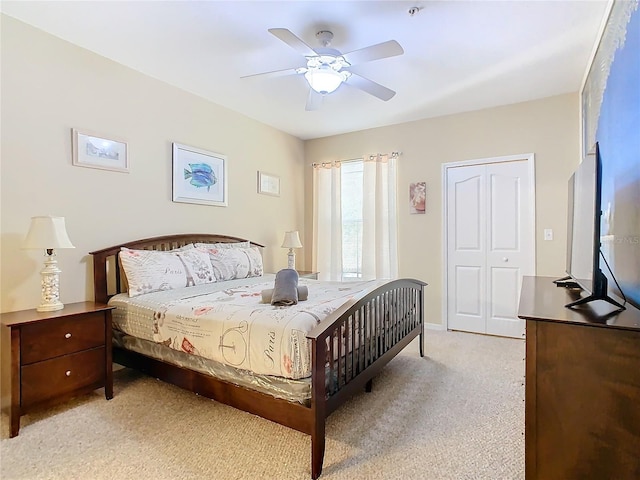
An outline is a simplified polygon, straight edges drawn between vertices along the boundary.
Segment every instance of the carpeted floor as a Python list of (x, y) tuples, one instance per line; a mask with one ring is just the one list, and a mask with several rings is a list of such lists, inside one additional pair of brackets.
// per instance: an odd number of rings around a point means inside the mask
[[(524, 479), (524, 341), (463, 333), (427, 330), (426, 358), (420, 358), (415, 340), (374, 379), (373, 392), (359, 394), (328, 418), (324, 468), (321, 479), (418, 479), (422, 480), (469, 479), (512, 480)], [(310, 478), (310, 437), (301, 433), (195, 395), (124, 368), (114, 374), (114, 400), (105, 401), (102, 389), (51, 409), (22, 417), (20, 436), (8, 440), (8, 417), (3, 414), (0, 447), (0, 479), (211, 479), (215, 480), (250, 479), (306, 480)]]

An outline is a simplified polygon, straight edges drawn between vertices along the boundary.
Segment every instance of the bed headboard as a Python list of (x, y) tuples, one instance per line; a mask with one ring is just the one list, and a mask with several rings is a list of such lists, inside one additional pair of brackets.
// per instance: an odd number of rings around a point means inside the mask
[[(132, 249), (155, 250), (168, 251), (192, 243), (204, 243), (235, 242), (248, 241), (242, 238), (216, 234), (176, 234), (131, 241), (89, 253), (93, 256), (94, 284), (94, 298), (96, 302), (105, 303), (114, 295), (126, 291), (126, 284), (121, 272), (118, 254), (123, 246)], [(263, 248), (265, 246), (251, 241), (252, 245)]]

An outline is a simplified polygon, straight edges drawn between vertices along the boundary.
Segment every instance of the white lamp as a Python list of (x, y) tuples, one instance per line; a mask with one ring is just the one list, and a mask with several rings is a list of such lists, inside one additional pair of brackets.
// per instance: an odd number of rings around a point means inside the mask
[(57, 266), (54, 249), (67, 248), (75, 248), (67, 235), (64, 217), (44, 216), (32, 217), (30, 228), (22, 247), (26, 249), (45, 249), (45, 266), (41, 273), (41, 304), (37, 307), (37, 311), (56, 311), (64, 307), (59, 298), (59, 275), (61, 271)]
[(281, 246), (283, 248), (289, 248), (288, 257), (288, 269), (295, 269), (295, 254), (293, 250), (295, 248), (301, 248), (302, 246), (299, 236), (298, 231), (289, 231), (285, 232), (285, 236), (283, 242)]

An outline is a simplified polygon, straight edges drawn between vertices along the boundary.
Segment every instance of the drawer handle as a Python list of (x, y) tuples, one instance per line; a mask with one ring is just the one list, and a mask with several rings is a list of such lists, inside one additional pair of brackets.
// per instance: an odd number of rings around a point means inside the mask
[(70, 333), (66, 333), (65, 336), (66, 340), (67, 339), (71, 338), (72, 334)]
[(65, 372), (65, 374), (68, 378), (71, 374), (71, 371), (69, 370)]

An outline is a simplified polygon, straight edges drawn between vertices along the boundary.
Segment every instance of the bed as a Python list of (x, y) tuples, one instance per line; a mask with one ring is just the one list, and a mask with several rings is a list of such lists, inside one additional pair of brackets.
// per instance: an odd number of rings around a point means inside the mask
[[(281, 378), (277, 375), (256, 374), (235, 366), (232, 360), (226, 365), (200, 358), (187, 351), (179, 352), (157, 341), (142, 340), (114, 328), (113, 362), (135, 369), (177, 386), (305, 433), (311, 436), (311, 476), (314, 480), (321, 475), (325, 446), (325, 424), (327, 417), (356, 392), (362, 389), (371, 392), (372, 380), (387, 363), (415, 338), (419, 337), (419, 354), (424, 357), (424, 282), (412, 278), (344, 287), (356, 289), (339, 305), (333, 305), (329, 313), (305, 332), (303, 338), (309, 357), (308, 368), (288, 377), (307, 375), (302, 378)], [(209, 234), (177, 234), (127, 242), (93, 252), (95, 301), (116, 304), (130, 288), (122, 268), (120, 254), (123, 249), (173, 251), (195, 244), (235, 244), (246, 242), (253, 247), (263, 248), (262, 245), (232, 236)], [(246, 296), (240, 287), (256, 292), (272, 277), (266, 276), (248, 282), (233, 280), (224, 291)], [(315, 292), (323, 282), (307, 280), (309, 292)], [(186, 287), (197, 293), (207, 285)], [(223, 350), (222, 336), (219, 348)]]

